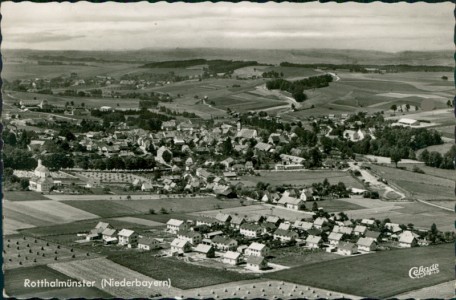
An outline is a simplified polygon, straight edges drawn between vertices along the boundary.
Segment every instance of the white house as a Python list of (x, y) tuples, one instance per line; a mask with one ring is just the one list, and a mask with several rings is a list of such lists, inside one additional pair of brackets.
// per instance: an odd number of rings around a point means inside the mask
[(160, 243), (157, 239), (149, 237), (142, 237), (138, 239), (138, 249), (147, 251), (156, 249), (160, 248)]
[(343, 236), (343, 234), (341, 233), (333, 232), (332, 231), (328, 237), (328, 240), (330, 244), (331, 245), (336, 246), (341, 240)]
[(354, 254), (358, 252), (358, 247), (357, 245), (350, 242), (340, 242), (338, 245), (337, 253), (342, 255), (346, 255), (349, 256)]
[(262, 232), (262, 227), (258, 225), (254, 224), (245, 223), (240, 226), (240, 234), (246, 236), (244, 237), (252, 238), (256, 238), (260, 236)]
[(138, 240), (138, 234), (132, 230), (126, 229), (122, 229), (118, 234), (118, 243), (121, 245), (126, 245), (130, 248), (133, 248), (137, 246)]
[(191, 251), (191, 245), (188, 241), (182, 240), (175, 238), (171, 243), (171, 252), (174, 253), (174, 252), (181, 253), (186, 253)]
[(188, 228), (188, 226), (186, 222), (182, 220), (172, 219), (170, 219), (167, 223), (167, 230), (175, 234), (181, 230), (187, 230)]
[(233, 251), (229, 251), (227, 252), (226, 252), (223, 258), (223, 262), (227, 264), (233, 265), (237, 265), (240, 264), (241, 260), (241, 253)]
[(399, 235), (399, 247), (405, 248), (409, 248), (413, 247), (417, 245), (417, 235), (413, 233), (410, 231), (405, 231)]
[(306, 245), (308, 248), (315, 249), (320, 248), (323, 242), (321, 237), (319, 236), (308, 235), (306, 239)]
[(249, 247), (245, 250), (245, 254), (248, 256), (261, 256), (265, 257), (269, 255), (269, 248), (265, 245), (261, 243), (260, 243), (255, 242), (251, 243)]
[(180, 230), (179, 232), (178, 230), (177, 237), (178, 239), (188, 241), (190, 244), (195, 245), (199, 244), (202, 240), (202, 236), (199, 232), (191, 231), (186, 231)]
[(293, 231), (280, 229), (278, 229), (274, 232), (273, 237), (273, 238), (281, 241), (282, 242), (288, 242), (296, 240), (297, 237), (298, 239), (298, 233)]
[(246, 268), (251, 270), (258, 271), (263, 270), (268, 268), (268, 264), (266, 259), (264, 257), (250, 256), (246, 258)]
[(375, 251), (377, 244), (376, 245), (376, 240), (372, 238), (365, 238), (363, 237), (359, 239), (357, 243), (358, 249), (359, 251), (364, 252), (370, 252)]
[(354, 234), (359, 236), (360, 235), (364, 235), (367, 231), (367, 227), (362, 225), (359, 225), (355, 226), (355, 227), (353, 231)]

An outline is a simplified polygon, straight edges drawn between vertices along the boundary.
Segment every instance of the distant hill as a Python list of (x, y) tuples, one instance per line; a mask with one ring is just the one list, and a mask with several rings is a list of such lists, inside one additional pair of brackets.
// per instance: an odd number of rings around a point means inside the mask
[(199, 48), (183, 49), (178, 48), (174, 49), (145, 49), (129, 51), (54, 51), (20, 50), (3, 49), (2, 53), (6, 62), (10, 60), (28, 58), (35, 60), (39, 59), (93, 62), (126, 62), (145, 63), (178, 60), (204, 59), (211, 60), (215, 59), (234, 60), (251, 60), (267, 64), (278, 64), (285, 61), (292, 63), (310, 64), (315, 63), (340, 64), (369, 64), (388, 65), (397, 64), (454, 66), (454, 51), (407, 51), (395, 53), (365, 50), (313, 49), (291, 50), (247, 49), (229, 49)]

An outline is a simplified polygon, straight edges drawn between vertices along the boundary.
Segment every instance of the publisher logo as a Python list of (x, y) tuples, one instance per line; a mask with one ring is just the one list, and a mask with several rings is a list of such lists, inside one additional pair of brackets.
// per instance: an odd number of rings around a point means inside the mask
[(426, 276), (428, 276), (439, 273), (439, 264), (433, 264), (433, 265), (426, 267), (422, 266), (418, 267), (412, 267), (409, 271), (409, 277), (413, 279), (417, 279), (422, 278)]

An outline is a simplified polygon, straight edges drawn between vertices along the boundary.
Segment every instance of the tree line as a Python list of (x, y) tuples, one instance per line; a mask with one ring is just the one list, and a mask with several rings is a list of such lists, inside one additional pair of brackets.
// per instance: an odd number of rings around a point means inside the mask
[(271, 80), (266, 83), (266, 87), (270, 90), (278, 89), (284, 91), (291, 93), (293, 98), (298, 102), (302, 102), (306, 100), (307, 96), (304, 92), (304, 90), (319, 88), (327, 87), (332, 80), (332, 76), (328, 74), (324, 75), (314, 76), (300, 80), (294, 81), (290, 81), (280, 78)]

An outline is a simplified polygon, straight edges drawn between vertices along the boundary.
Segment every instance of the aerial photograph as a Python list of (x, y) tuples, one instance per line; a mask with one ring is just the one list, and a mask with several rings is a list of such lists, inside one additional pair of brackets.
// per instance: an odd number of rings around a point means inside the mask
[(2, 206), (4, 297), (58, 299), (82, 298), (221, 299), (448, 299), (455, 296), (456, 120), (454, 66), (454, 3), (337, 3), (213, 2), (61, 3), (3, 2), (1, 6), (2, 178)]

